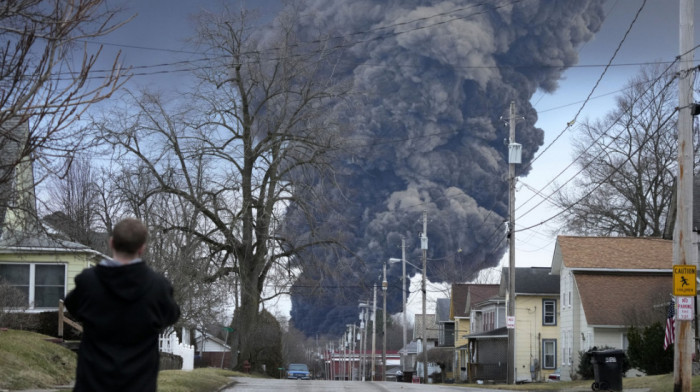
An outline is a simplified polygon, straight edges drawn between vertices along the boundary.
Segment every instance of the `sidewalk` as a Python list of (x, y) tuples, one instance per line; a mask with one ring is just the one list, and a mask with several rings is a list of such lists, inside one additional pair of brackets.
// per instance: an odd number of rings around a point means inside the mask
[(70, 385), (65, 385), (50, 387), (52, 388), (42, 389), (38, 389), (16, 390), (12, 390), (0, 389), (0, 392), (61, 392), (70, 391), (72, 390), (74, 385), (72, 384), (68, 384)]

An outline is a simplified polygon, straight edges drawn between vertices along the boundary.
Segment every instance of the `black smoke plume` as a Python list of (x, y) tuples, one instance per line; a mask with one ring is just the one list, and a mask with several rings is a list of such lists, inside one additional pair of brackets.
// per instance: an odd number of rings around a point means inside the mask
[[(431, 281), (462, 282), (473, 278), (479, 270), (496, 265), (506, 251), (508, 125), (504, 122), (511, 101), (515, 101), (519, 117), (515, 140), (523, 146), (519, 176), (528, 175), (528, 163), (543, 143), (543, 130), (534, 126), (538, 117), (529, 100), (538, 89), (552, 93), (566, 68), (578, 62), (577, 46), (591, 39), (603, 21), (602, 0), (446, 1), (406, 0), (397, 1), (343, 0), (307, 0), (298, 34), (312, 42), (319, 30), (328, 33), (327, 47), (345, 51), (334, 72), (338, 77), (351, 79), (360, 104), (342, 114), (349, 127), (350, 146), (335, 168), (340, 187), (322, 189), (342, 207), (322, 212), (326, 230), (341, 233), (347, 249), (339, 253), (315, 248), (302, 258), (323, 260), (322, 264), (305, 269), (292, 291), (292, 323), (307, 334), (341, 333), (347, 324), (357, 322), (357, 301), (371, 299), (373, 285), (381, 281), (382, 264), (392, 257), (401, 258), (401, 237), (406, 239), (408, 260), (417, 265), (421, 259), (419, 236), (423, 229), (422, 213), (427, 210), (428, 276)], [(389, 312), (401, 311), (400, 264), (389, 267)], [(289, 221), (294, 223), (295, 208), (290, 208)]]

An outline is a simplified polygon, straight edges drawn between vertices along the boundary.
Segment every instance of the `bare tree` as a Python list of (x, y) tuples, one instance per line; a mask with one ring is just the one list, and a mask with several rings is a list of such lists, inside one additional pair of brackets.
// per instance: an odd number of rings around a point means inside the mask
[(617, 100), (617, 107), (602, 120), (586, 123), (580, 128), (581, 134), (575, 146), (580, 173), (575, 179), (573, 190), (559, 193), (557, 197), (559, 205), (566, 210), (564, 221), (569, 230), (588, 235), (662, 236), (671, 198), (676, 162), (677, 148), (675, 122), (675, 91), (672, 87), (674, 80), (674, 75), (657, 66), (644, 68), (628, 84), (624, 92)]
[[(0, 4), (0, 219), (4, 214), (10, 194), (8, 189), (13, 177), (13, 170), (24, 158), (32, 156), (36, 160), (44, 160), (45, 167), (50, 167), (60, 157), (65, 158), (72, 157), (75, 151), (86, 144), (84, 129), (79, 125), (80, 117), (90, 106), (107, 98), (125, 82), (117, 54), (108, 70), (104, 71), (94, 68), (102, 50), (89, 51), (85, 40), (106, 35), (124, 23), (117, 20), (118, 11), (106, 5), (103, 0), (8, 0)], [(53, 168), (65, 171), (68, 166)]]
[[(234, 352), (240, 352), (240, 360), (253, 360), (258, 342), (253, 338), (261, 306), (262, 294), (268, 284), (271, 271), (286, 271), (285, 280), (274, 282), (281, 287), (289, 287), (297, 268), (290, 264), (290, 258), (302, 249), (334, 243), (333, 232), (299, 238), (285, 229), (284, 212), (291, 202), (312, 214), (311, 201), (294, 197), (299, 189), (318, 179), (318, 173), (328, 173), (330, 154), (338, 148), (341, 140), (339, 126), (332, 121), (330, 108), (346, 93), (328, 72), (329, 52), (322, 46), (309, 47), (294, 40), (294, 13), (279, 19), (275, 30), (255, 37), (247, 12), (236, 13), (227, 9), (218, 14), (202, 14), (199, 23), (199, 44), (212, 57), (212, 63), (198, 72), (199, 87), (178, 104), (149, 93), (130, 96), (129, 110), (122, 110), (97, 124), (107, 142), (123, 154), (122, 164), (145, 172), (153, 182), (146, 182), (138, 204), (149, 203), (156, 196), (169, 195), (183, 205), (180, 210), (191, 214), (187, 223), (163, 220), (163, 233), (180, 232), (199, 245), (187, 258), (207, 263), (197, 271), (208, 275), (202, 281), (215, 282), (234, 274), (238, 280), (240, 300), (234, 315)], [(277, 289), (273, 295), (285, 292)]]
[(80, 243), (102, 252), (106, 251), (106, 238), (104, 228), (99, 225), (100, 219), (100, 192), (91, 162), (84, 156), (73, 161), (64, 178), (52, 177), (46, 189), (48, 196), (45, 206), (47, 214), (43, 219), (54, 228), (66, 235), (67, 239)]

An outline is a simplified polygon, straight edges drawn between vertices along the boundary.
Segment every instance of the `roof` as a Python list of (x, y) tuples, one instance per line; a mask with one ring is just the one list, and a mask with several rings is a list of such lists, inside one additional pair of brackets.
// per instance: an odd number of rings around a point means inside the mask
[(477, 285), (472, 285), (469, 289), (466, 312), (470, 312), (472, 308), (476, 305), (484, 302), (492, 298), (499, 296), (499, 284), (475, 284)]
[(466, 303), (470, 284), (453, 283), (451, 291), (451, 297), (450, 318), (453, 319), (456, 317), (468, 317), (470, 313), (466, 311)]
[[(438, 326), (435, 320), (435, 314), (426, 314), (425, 319), (427, 320), (426, 329), (426, 340), (438, 340)], [(414, 340), (421, 336), (422, 332), (423, 324), (423, 314), (415, 314), (414, 335)]]
[(556, 263), (563, 263), (566, 267), (574, 269), (619, 269), (656, 270), (672, 268), (672, 251), (673, 241), (658, 238), (642, 237), (590, 237), (558, 236), (557, 240), (552, 268), (552, 272), (557, 273), (562, 266)]
[(671, 273), (647, 274), (634, 274), (616, 275), (580, 272), (573, 275), (579, 292), (586, 320), (589, 325), (602, 325), (619, 326), (631, 324), (629, 317), (634, 313), (648, 309), (650, 305), (668, 303), (672, 289)]
[[(515, 268), (515, 291), (516, 295), (559, 295), (560, 291), (560, 276), (551, 273), (551, 267), (525, 267)], [(504, 267), (501, 281), (500, 294), (504, 296), (508, 285), (510, 272), (508, 267)]]
[(472, 339), (500, 338), (508, 338), (508, 332), (506, 327), (499, 327), (501, 328), (494, 329), (489, 331), (471, 334), (467, 335), (467, 338)]
[(412, 341), (408, 343), (403, 348), (399, 350), (399, 353), (407, 355), (412, 354), (416, 354), (418, 345), (416, 341)]
[(450, 315), (450, 298), (438, 298), (436, 302), (436, 323), (442, 323), (451, 322)]
[(452, 287), (451, 299), (450, 318), (453, 319), (457, 317), (466, 318), (470, 317), (470, 310), (474, 303), (478, 303), (498, 295), (499, 285), (497, 284), (453, 284)]
[(57, 250), (76, 251), (84, 251), (92, 253), (97, 253), (90, 248), (84, 245), (77, 243), (54, 238), (47, 233), (43, 232), (29, 233), (18, 232), (13, 230), (5, 230), (0, 238), (0, 250), (5, 249), (12, 249), (16, 251), (20, 251), (24, 249), (31, 251), (38, 251), (42, 250), (53, 251)]

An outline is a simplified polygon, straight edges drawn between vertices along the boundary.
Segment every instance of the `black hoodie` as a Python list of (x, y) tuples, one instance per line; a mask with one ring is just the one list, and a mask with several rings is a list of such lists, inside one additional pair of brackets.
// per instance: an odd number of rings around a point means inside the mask
[(83, 324), (84, 329), (79, 350), (75, 391), (156, 391), (159, 361), (158, 336), (164, 328), (176, 322), (180, 315), (179, 306), (174, 302), (172, 286), (165, 277), (156, 273), (143, 262), (116, 267), (99, 265), (85, 270), (75, 278), (75, 288), (66, 297), (65, 304), (70, 314)]

